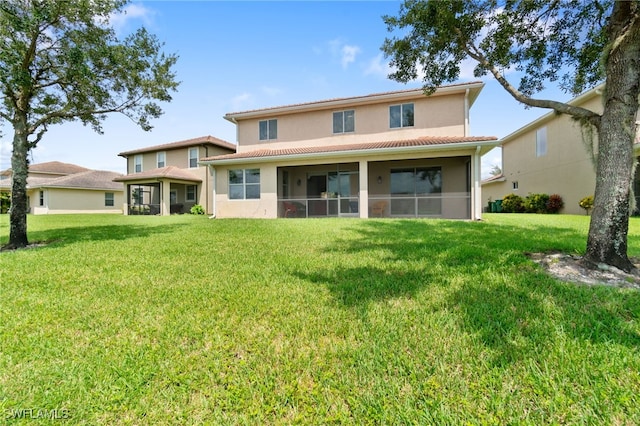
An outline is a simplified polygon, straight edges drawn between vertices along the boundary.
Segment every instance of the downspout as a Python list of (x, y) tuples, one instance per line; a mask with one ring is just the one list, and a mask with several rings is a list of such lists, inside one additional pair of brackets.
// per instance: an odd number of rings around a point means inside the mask
[(481, 196), (480, 181), (481, 173), (480, 169), (481, 167), (480, 154), (481, 146), (478, 145), (474, 157), (474, 195), (473, 216), (472, 220), (481, 220), (482, 217), (481, 212)]
[(469, 89), (466, 89), (465, 93), (464, 102), (464, 133), (465, 137), (470, 135), (469, 134)]
[(212, 219), (216, 218), (216, 188), (217, 184), (216, 179), (217, 179), (216, 170), (214, 166), (213, 165), (209, 165), (212, 175), (213, 184), (212, 197), (213, 197), (212, 201), (213, 213), (208, 219)]
[[(209, 180), (207, 177), (205, 180), (205, 193), (206, 195), (209, 191), (209, 188), (208, 183), (209, 185)], [(204, 147), (205, 151), (205, 158), (208, 158), (209, 154), (208, 153), (208, 146), (203, 144), (202, 146)], [(206, 207), (205, 205), (205, 209), (208, 208), (208, 202)], [(214, 211), (214, 217), (215, 215), (215, 209)]]

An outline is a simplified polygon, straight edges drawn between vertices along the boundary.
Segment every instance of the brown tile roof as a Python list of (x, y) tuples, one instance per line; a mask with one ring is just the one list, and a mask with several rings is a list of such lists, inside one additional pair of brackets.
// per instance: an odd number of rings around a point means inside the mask
[(234, 152), (236, 151), (236, 145), (220, 139), (210, 136), (203, 136), (201, 137), (164, 144), (147, 147), (123, 152), (122, 152), (117, 155), (124, 157), (135, 154), (158, 151), (176, 149), (191, 146), (196, 146), (206, 144), (224, 148)]
[[(66, 175), (83, 172), (90, 170), (90, 169), (73, 164), (56, 161), (49, 162), (39, 163), (29, 165), (29, 172), (44, 173), (63, 175)], [(12, 170), (10, 168), (1, 172), (1, 174), (6, 176), (11, 175)]]
[(187, 170), (178, 168), (174, 166), (166, 166), (166, 167), (149, 170), (140, 173), (136, 173), (118, 177), (114, 180), (117, 182), (126, 182), (153, 179), (168, 179), (198, 182), (202, 182), (202, 180)]
[[(410, 94), (414, 92), (423, 93), (423, 88), (419, 88), (407, 89), (403, 90), (375, 93), (358, 96), (334, 98), (317, 101), (292, 104), (242, 111), (234, 112), (225, 114), (224, 118), (228, 119), (234, 116), (262, 112), (268, 112), (274, 110), (313, 106), (319, 106), (323, 104), (330, 104), (345, 101), (352, 101), (356, 102), (372, 98), (406, 94)], [(458, 87), (462, 87), (474, 85), (483, 84), (481, 81), (472, 81), (474, 82), (458, 83), (440, 86), (436, 89), (454, 89)]]
[[(122, 174), (110, 171), (88, 170), (87, 171), (66, 176), (50, 180), (47, 182), (41, 183), (37, 186), (44, 187), (75, 188), (92, 189), (98, 190), (99, 189), (119, 191), (123, 190), (122, 184), (114, 183), (115, 178), (122, 176)], [(29, 180), (28, 182), (30, 187), (34, 187)]]
[(276, 157), (326, 153), (336, 153), (354, 151), (366, 151), (416, 147), (439, 146), (452, 145), (465, 143), (497, 141), (497, 138), (493, 136), (485, 137), (478, 136), (470, 137), (459, 137), (433, 136), (431, 137), (423, 137), (405, 140), (372, 142), (344, 145), (312, 147), (307, 147), (276, 149), (264, 149), (233, 154), (215, 156), (201, 159), (201, 162), (210, 162), (222, 160), (251, 159), (267, 157)]

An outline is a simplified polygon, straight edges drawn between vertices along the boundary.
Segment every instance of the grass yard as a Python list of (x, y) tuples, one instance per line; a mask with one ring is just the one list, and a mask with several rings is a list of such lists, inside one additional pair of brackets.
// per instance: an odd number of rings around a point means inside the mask
[[(201, 216), (142, 217), (108, 216), (29, 216), (30, 241), (53, 240), (47, 247), (0, 253), (0, 422), (28, 418), (31, 424), (56, 422), (51, 417), (65, 417), (70, 424), (464, 424), (640, 424), (640, 291), (578, 286), (553, 280), (522, 253), (552, 250), (581, 253), (585, 250), (588, 216), (488, 215), (483, 222), (424, 220), (211, 220)], [(628, 254), (640, 257), (640, 219), (631, 219)], [(0, 216), (0, 245), (8, 242), (8, 216)]]

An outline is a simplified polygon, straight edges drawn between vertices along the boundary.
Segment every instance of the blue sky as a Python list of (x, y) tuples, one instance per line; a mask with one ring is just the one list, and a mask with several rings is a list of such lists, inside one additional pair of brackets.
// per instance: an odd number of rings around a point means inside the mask
[[(32, 162), (61, 161), (91, 168), (125, 173), (125, 159), (116, 155), (122, 151), (209, 135), (235, 143), (235, 126), (222, 118), (225, 113), (260, 108), (421, 87), (420, 81), (404, 85), (388, 79), (389, 68), (380, 48), (388, 34), (382, 15), (398, 15), (400, 1), (135, 1), (129, 4), (126, 15), (111, 20), (121, 36), (144, 25), (164, 43), (164, 51), (179, 54), (176, 70), (180, 85), (171, 102), (163, 105), (164, 115), (153, 122), (154, 130), (146, 133), (122, 115), (112, 115), (103, 124), (104, 134), (100, 135), (76, 122), (52, 126), (32, 154)], [(503, 137), (548, 111), (538, 109), (528, 109), (514, 100), (492, 79), (487, 76), (486, 85), (470, 111), (471, 135)], [(12, 129), (4, 125), (0, 139), (0, 170), (10, 167)], [(483, 158), (483, 176), (487, 175), (492, 165), (500, 162), (500, 150), (494, 150)], [(463, 70), (460, 81), (475, 81), (470, 65)], [(558, 100), (568, 100), (570, 96), (551, 90), (547, 95)]]

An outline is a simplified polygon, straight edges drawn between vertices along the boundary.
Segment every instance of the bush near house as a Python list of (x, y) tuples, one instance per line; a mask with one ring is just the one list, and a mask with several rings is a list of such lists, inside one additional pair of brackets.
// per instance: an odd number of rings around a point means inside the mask
[(524, 200), (522, 197), (515, 194), (509, 194), (503, 197), (502, 204), (502, 212), (507, 213), (521, 213), (525, 211)]
[(594, 195), (590, 195), (585, 197), (580, 200), (579, 205), (581, 208), (585, 209), (587, 215), (588, 215), (590, 210), (593, 208), (594, 202)]
[(524, 198), (515, 194), (510, 194), (505, 196), (502, 201), (502, 212), (509, 213), (534, 213), (538, 214), (553, 213), (558, 213), (560, 209), (564, 206), (564, 202), (561, 196), (557, 194), (550, 195), (542, 193), (538, 193), (534, 194), (530, 194)]

